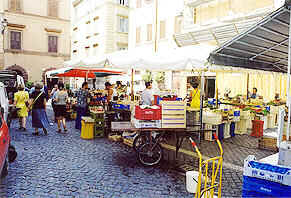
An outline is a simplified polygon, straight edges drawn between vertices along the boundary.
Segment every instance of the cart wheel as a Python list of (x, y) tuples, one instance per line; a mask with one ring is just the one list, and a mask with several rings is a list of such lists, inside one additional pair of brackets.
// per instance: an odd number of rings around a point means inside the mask
[[(150, 140), (149, 141), (149, 136), (144, 134), (140, 134), (138, 135), (134, 138), (133, 145), (134, 150), (137, 152), (141, 145), (143, 145), (149, 142)], [(152, 141), (155, 142), (155, 140), (156, 139), (152, 138)]]
[(138, 151), (138, 160), (144, 165), (148, 166), (152, 166), (158, 164), (161, 160), (163, 155), (163, 151), (161, 145), (158, 143), (147, 143), (142, 145), (141, 145)]

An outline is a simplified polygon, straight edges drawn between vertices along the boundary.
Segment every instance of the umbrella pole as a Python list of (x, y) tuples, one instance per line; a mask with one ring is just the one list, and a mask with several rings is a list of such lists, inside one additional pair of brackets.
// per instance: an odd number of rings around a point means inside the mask
[(247, 88), (246, 95), (247, 93), (246, 97), (248, 101), (249, 98), (249, 93), (248, 95), (249, 87), (249, 73), (247, 73)]
[(131, 72), (131, 101), (134, 101), (134, 86), (133, 88), (134, 84), (134, 69), (132, 69)]
[[(290, 128), (291, 112), (291, 106), (290, 102), (291, 104), (290, 97), (290, 80), (291, 66), (291, 62), (290, 64), (291, 58), (291, 49), (290, 51), (291, 43), (291, 26), (289, 26), (289, 37), (288, 54), (288, 70), (287, 87), (287, 97), (288, 113), (288, 121), (287, 125), (286, 140), (289, 141), (290, 133)], [(290, 21), (288, 22), (291, 22), (291, 13), (289, 13), (290, 17)]]

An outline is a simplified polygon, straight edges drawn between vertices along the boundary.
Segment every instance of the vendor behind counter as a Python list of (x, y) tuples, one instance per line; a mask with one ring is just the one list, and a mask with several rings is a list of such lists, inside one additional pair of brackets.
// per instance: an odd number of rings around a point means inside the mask
[(193, 89), (191, 92), (190, 96), (191, 104), (190, 102), (190, 107), (194, 108), (198, 108), (196, 109), (200, 108), (200, 91), (198, 87), (198, 83), (193, 83), (190, 85), (194, 88)]
[(151, 106), (154, 102), (154, 99), (152, 91), (152, 83), (150, 82), (145, 82), (146, 89), (142, 92), (141, 97), (141, 104), (143, 105), (147, 105)]

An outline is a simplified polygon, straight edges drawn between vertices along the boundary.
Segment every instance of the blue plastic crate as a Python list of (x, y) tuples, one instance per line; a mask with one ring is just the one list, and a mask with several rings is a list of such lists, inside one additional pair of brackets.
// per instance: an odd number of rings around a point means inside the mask
[(260, 193), (255, 191), (243, 189), (242, 192), (242, 198), (271, 198), (274, 196), (267, 195), (263, 193)]
[(218, 138), (219, 140), (223, 140), (224, 138), (224, 125), (226, 124), (222, 124), (218, 125)]
[(265, 107), (266, 111), (270, 112), (270, 106), (267, 106)]
[(130, 105), (118, 104), (113, 104), (112, 107), (114, 109), (126, 110), (130, 110)]
[(235, 135), (235, 122), (231, 122), (230, 127), (230, 133), (231, 137), (234, 137)]
[(284, 185), (279, 183), (253, 177), (243, 176), (243, 190), (251, 190), (258, 193), (265, 194), (269, 196), (278, 197), (290, 197), (291, 193), (291, 186)]
[(240, 111), (234, 111), (234, 116), (240, 116)]

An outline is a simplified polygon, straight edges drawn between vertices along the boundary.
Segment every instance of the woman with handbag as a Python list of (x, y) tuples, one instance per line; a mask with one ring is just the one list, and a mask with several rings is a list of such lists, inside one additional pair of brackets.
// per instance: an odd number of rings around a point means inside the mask
[(38, 136), (39, 134), (38, 129), (41, 128), (42, 128), (45, 135), (47, 135), (47, 131), (46, 128), (50, 127), (46, 112), (46, 97), (45, 93), (41, 91), (42, 87), (42, 85), (38, 83), (35, 87), (35, 91), (32, 93), (31, 97), (30, 104), (32, 111), (32, 127), (35, 128), (35, 133), (32, 134)]
[(58, 133), (61, 133), (61, 123), (63, 126), (64, 132), (67, 132), (66, 123), (66, 119), (65, 119), (67, 111), (66, 106), (68, 98), (68, 94), (66, 90), (64, 89), (64, 85), (63, 83), (59, 83), (58, 85), (59, 91), (56, 92), (55, 101), (55, 110), (56, 108), (55, 115), (57, 120), (58, 128)]
[(26, 91), (24, 91), (24, 87), (23, 85), (19, 85), (18, 90), (19, 91), (14, 94), (14, 106), (15, 104), (16, 108), (20, 108), (19, 109), (17, 113), (19, 118), (19, 130), (27, 131), (26, 130), (26, 118), (28, 115), (28, 109), (29, 93)]

